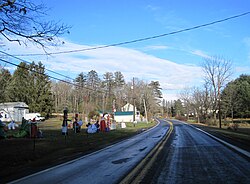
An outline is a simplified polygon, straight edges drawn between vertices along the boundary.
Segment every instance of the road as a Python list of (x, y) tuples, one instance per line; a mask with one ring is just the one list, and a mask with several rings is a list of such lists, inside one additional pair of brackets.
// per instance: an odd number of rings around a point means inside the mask
[(155, 146), (165, 135), (169, 128), (169, 124), (165, 122), (161, 121), (158, 126), (154, 127), (154, 128), (137, 135), (120, 143), (114, 145), (102, 150), (88, 155), (75, 160), (43, 171), (23, 178), (12, 182), (13, 183), (26, 183), (24, 184), (32, 183), (41, 184), (48, 183), (89, 183), (87, 184), (96, 183), (106, 183), (117, 183), (135, 167)]
[(154, 166), (149, 174), (150, 176), (145, 177), (143, 183), (166, 183), (170, 184), (183, 183), (214, 183), (250, 183), (250, 164), (249, 157), (244, 157), (220, 143), (198, 130), (188, 125), (176, 120), (173, 120), (174, 130), (167, 144), (164, 148), (164, 153), (162, 153), (161, 157)]

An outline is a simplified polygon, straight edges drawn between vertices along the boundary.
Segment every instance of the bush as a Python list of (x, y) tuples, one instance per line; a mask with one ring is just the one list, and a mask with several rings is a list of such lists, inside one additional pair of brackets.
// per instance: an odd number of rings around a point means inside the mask
[(232, 130), (237, 131), (239, 127), (238, 123), (230, 123), (228, 129)]
[(183, 116), (176, 116), (175, 118), (178, 120), (183, 121), (187, 121), (187, 117)]

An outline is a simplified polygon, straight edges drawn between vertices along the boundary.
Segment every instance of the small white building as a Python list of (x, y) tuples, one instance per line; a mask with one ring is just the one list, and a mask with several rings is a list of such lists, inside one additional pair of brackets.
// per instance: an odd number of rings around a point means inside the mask
[[(134, 110), (133, 112), (134, 106), (131, 104), (127, 103), (126, 105), (121, 108), (121, 111), (114, 112), (114, 118), (116, 122), (133, 122), (133, 114)], [(135, 121), (140, 121), (140, 112), (136, 110), (138, 109), (135, 106)]]
[[(122, 107), (121, 110), (123, 112), (133, 111), (134, 106), (132, 104), (128, 103)], [(135, 106), (135, 112), (137, 112), (137, 108)]]
[(27, 104), (23, 102), (9, 102), (7, 103), (0, 103), (0, 117), (1, 121), (8, 122), (9, 122), (13, 120), (17, 122), (21, 122), (22, 121), (22, 117), (25, 117), (26, 114), (29, 113), (29, 108)]

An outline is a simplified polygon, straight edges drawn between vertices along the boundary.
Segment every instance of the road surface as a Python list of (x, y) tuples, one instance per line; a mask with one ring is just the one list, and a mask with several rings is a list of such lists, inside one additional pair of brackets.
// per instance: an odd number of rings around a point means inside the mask
[(179, 121), (173, 120), (174, 130), (171, 137), (168, 141), (168, 145), (165, 145), (164, 149), (164, 153), (162, 153), (161, 157), (154, 166), (149, 174), (150, 176), (145, 177), (142, 183), (166, 183), (170, 184), (183, 183), (212, 183), (210, 184), (219, 183), (250, 183), (250, 164), (249, 157), (244, 157), (220, 143), (198, 130), (190, 126)]
[(64, 164), (58, 166), (23, 178), (12, 182), (15, 183), (26, 183), (24, 184), (35, 183), (37, 184), (42, 183), (86, 183), (90, 184), (93, 183), (97, 184), (106, 183), (117, 183), (128, 173), (147, 155), (164, 136), (169, 128), (169, 124), (163, 121), (161, 121), (158, 126), (151, 129), (131, 138), (102, 150), (88, 155), (68, 163)]

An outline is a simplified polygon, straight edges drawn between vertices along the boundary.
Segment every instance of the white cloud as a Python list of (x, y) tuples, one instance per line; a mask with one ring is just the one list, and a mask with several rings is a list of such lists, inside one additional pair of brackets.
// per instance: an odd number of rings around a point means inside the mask
[(171, 48), (165, 45), (149, 45), (151, 46), (146, 46), (145, 49), (146, 51), (151, 50), (165, 50)]
[(249, 73), (250, 71), (250, 67), (236, 67), (235, 70), (236, 73), (244, 73), (242, 74), (246, 73)]
[[(197, 85), (200, 81), (202, 77), (202, 71), (200, 67), (194, 66), (189, 66), (175, 63), (165, 59), (161, 59), (151, 55), (149, 55), (139, 51), (122, 47), (110, 47), (108, 48), (100, 49), (81, 52), (47, 56), (25, 57), (21, 57), (29, 60), (40, 61), (49, 69), (58, 72), (67, 73), (71, 78), (75, 78), (78, 73), (83, 72), (87, 73), (91, 70), (96, 70), (101, 75), (106, 72), (110, 72), (121, 71), (124, 75), (126, 80), (129, 81), (134, 77), (148, 81), (157, 80), (160, 82), (162, 88), (166, 90), (179, 90), (184, 88), (184, 86), (191, 85)], [(10, 49), (6, 52), (13, 54), (38, 53), (43, 53), (43, 51), (33, 46), (24, 47), (14, 44), (6, 46)], [(81, 45), (65, 40), (65, 44), (57, 48), (49, 47), (47, 52), (59, 52), (69, 50), (76, 50), (91, 47), (87, 45)]]
[(210, 56), (204, 52), (200, 50), (194, 50), (190, 52), (191, 54), (202, 57), (203, 58), (211, 58), (211, 56)]
[(152, 11), (156, 11), (160, 9), (160, 7), (152, 5), (147, 5), (146, 8), (147, 10)]

